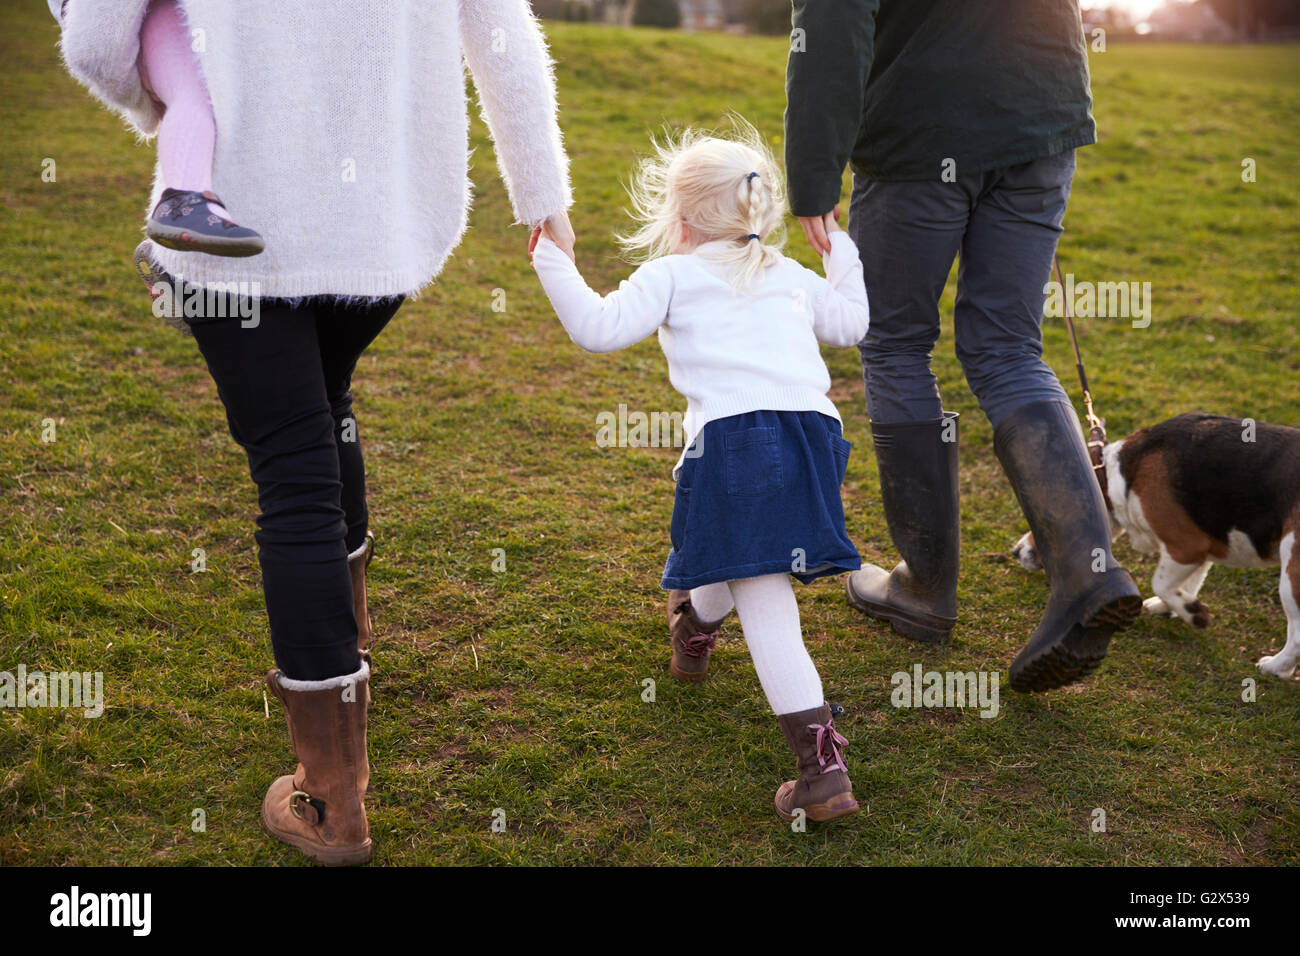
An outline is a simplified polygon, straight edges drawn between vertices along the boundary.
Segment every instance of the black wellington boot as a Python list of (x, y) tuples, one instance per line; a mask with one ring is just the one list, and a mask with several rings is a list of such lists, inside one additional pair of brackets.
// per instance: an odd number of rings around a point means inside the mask
[(850, 605), (870, 616), (889, 621), (895, 630), (908, 637), (931, 643), (946, 641), (957, 619), (956, 594), (960, 546), (957, 413), (944, 412), (941, 420), (872, 425), (884, 511), (891, 537), (903, 560), (891, 571), (869, 564), (849, 576), (845, 585)]
[(1041, 622), (1010, 667), (1010, 686), (1016, 691), (1046, 691), (1083, 679), (1096, 669), (1105, 656), (1112, 633), (1129, 625), (1141, 614), (1141, 597), (1128, 572), (1115, 561), (1110, 548), (1111, 532), (1107, 509), (1089, 459), (1074, 406), (1059, 399), (1031, 403), (1015, 410), (997, 426), (993, 446), (1033, 532), (1038, 554), (1052, 588)]

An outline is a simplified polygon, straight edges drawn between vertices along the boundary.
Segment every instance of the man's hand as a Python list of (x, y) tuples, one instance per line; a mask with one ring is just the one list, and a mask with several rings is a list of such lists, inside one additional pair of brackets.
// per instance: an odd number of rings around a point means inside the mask
[(840, 209), (837, 204), (831, 211), (821, 216), (811, 217), (799, 217), (799, 221), (808, 241), (820, 255), (830, 254), (831, 248), (829, 233), (837, 231), (841, 231), (838, 222), (840, 215)]
[(574, 249), (576, 237), (566, 211), (562, 211), (549, 217), (538, 226), (534, 227), (530, 236), (529, 249), (530, 258), (540, 237), (544, 236), (556, 244), (570, 259), (575, 261)]

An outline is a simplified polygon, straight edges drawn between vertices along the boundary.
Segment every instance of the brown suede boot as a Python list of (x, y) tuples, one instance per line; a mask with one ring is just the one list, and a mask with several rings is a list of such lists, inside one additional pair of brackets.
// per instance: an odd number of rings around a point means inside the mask
[(847, 746), (847, 741), (834, 730), (830, 707), (824, 703), (821, 707), (778, 717), (788, 744), (797, 756), (799, 775), (797, 779), (783, 783), (776, 793), (775, 804), (777, 813), (788, 822), (793, 821), (795, 809), (802, 808), (808, 820), (825, 822), (858, 812), (859, 807), (853, 795), (840, 747)]
[(363, 801), (369, 778), (366, 734), (370, 676), (368, 659), (363, 657), (360, 669), (353, 675), (312, 682), (289, 680), (277, 669), (267, 675), (268, 686), (284, 707), (294, 750), (299, 760), (295, 774), (279, 777), (269, 788), (260, 811), (263, 827), (269, 834), (296, 847), (313, 861), (326, 865), (349, 865), (367, 862), (373, 853)]
[(348, 563), (351, 576), (355, 616), (358, 634), (358, 651), (363, 652), (369, 649), (372, 638), (371, 623), (368, 611), (366, 588), (366, 574), (369, 563), (373, 557), (375, 544), (373, 533), (367, 532), (365, 540), (359, 548), (348, 556)]
[(707, 676), (709, 657), (714, 648), (722, 621), (711, 624), (701, 623), (690, 604), (690, 590), (674, 590), (669, 593), (667, 615), (672, 651), (670, 671), (675, 678), (689, 682), (700, 682)]

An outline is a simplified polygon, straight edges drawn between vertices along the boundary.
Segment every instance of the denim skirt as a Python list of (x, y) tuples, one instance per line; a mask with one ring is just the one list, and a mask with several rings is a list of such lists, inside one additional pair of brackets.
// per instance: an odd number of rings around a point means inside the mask
[(762, 410), (709, 421), (700, 432), (679, 473), (670, 530), (671, 546), (661, 585), (665, 589), (688, 589), (712, 583), (786, 572), (805, 584), (819, 577), (859, 569), (862, 560), (846, 532), (840, 491), (852, 445), (842, 437), (841, 423), (819, 412)]

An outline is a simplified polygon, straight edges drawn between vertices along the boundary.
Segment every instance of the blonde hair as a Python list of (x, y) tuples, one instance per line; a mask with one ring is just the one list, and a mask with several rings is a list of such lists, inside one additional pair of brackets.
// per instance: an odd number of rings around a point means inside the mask
[(726, 268), (729, 280), (736, 292), (746, 292), (768, 267), (780, 262), (785, 230), (783, 181), (776, 160), (756, 129), (741, 117), (731, 116), (735, 135), (725, 138), (709, 132), (689, 128), (662, 141), (652, 140), (654, 153), (640, 161), (628, 189), (632, 204), (631, 216), (640, 225), (633, 233), (617, 237), (631, 261), (644, 261), (672, 254), (681, 248), (684, 223), (694, 245), (721, 240), (727, 245), (703, 253)]

